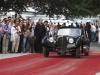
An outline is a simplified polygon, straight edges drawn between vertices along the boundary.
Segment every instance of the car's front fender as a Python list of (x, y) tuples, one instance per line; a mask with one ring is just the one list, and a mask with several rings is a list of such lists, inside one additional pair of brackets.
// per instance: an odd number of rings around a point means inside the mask
[(47, 40), (45, 41), (44, 41), (43, 45), (49, 47), (53, 47), (54, 49), (56, 45), (56, 41), (52, 42), (50, 42)]
[(81, 37), (78, 37), (76, 40), (75, 45), (76, 43), (76, 47), (80, 46), (81, 44)]

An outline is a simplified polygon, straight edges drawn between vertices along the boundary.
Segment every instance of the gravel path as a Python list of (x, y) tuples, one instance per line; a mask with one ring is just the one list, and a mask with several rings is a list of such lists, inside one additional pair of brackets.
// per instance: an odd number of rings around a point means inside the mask
[(12, 54), (8, 53), (10, 54), (0, 54), (0, 59), (4, 59), (8, 58), (17, 57), (30, 54), (31, 53), (16, 53), (18, 54), (14, 53)]

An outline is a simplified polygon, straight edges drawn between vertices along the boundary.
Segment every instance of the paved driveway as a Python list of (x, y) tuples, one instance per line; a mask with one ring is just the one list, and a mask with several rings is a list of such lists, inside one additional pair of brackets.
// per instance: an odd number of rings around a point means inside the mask
[(90, 50), (100, 50), (100, 43), (99, 45), (96, 41), (96, 43), (91, 43)]

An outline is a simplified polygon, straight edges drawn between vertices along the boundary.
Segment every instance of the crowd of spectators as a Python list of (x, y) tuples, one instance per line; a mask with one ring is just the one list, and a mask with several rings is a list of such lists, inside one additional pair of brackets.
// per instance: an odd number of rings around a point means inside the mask
[[(43, 19), (38, 19), (40, 20), (36, 23), (34, 23), (34, 20), (28, 19), (16, 19), (16, 20), (11, 17), (6, 17), (8, 18), (4, 18), (2, 21), (0, 18), (0, 53), (6, 54), (9, 53), (28, 53), (26, 52), (30, 53), (28, 52), (35, 53), (42, 53), (42, 43), (41, 43), (43, 36), (47, 35), (48, 36), (55, 36), (59, 28), (66, 27), (75, 27), (73, 24), (74, 23), (70, 24), (72, 25), (66, 26), (66, 23), (63, 23), (61, 26), (59, 22), (57, 25), (54, 23), (48, 23), (48, 21), (44, 21), (43, 23)], [(84, 31), (87, 37), (89, 38), (90, 42), (94, 42), (96, 41), (96, 37), (98, 32), (98, 23), (96, 20), (95, 23), (92, 23), (88, 22), (85, 24), (78, 24), (77, 22), (75, 23), (77, 28), (82, 28)]]

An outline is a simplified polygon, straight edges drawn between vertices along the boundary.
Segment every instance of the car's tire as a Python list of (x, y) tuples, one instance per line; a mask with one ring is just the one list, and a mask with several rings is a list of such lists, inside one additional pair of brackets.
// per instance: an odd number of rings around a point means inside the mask
[(44, 57), (48, 57), (49, 55), (49, 51), (46, 50), (46, 47), (43, 47), (43, 51)]
[(88, 47), (88, 52), (84, 52), (85, 57), (86, 56), (89, 56), (89, 49)]
[(73, 56), (76, 56), (75, 50), (71, 52), (72, 57)]
[(76, 56), (76, 54), (74, 53), (70, 53), (73, 55), (71, 56)]
[(61, 53), (59, 52), (57, 52), (57, 55), (61, 55)]
[(76, 58), (80, 58), (81, 57), (80, 48), (79, 46), (77, 49), (76, 47)]
[(84, 52), (85, 56), (89, 56), (89, 52), (85, 52), (85, 54)]

